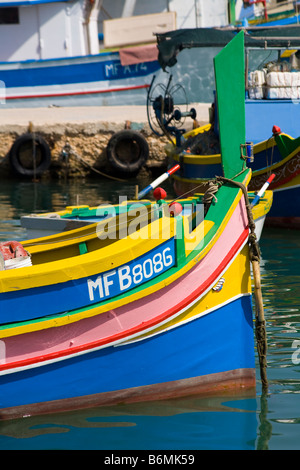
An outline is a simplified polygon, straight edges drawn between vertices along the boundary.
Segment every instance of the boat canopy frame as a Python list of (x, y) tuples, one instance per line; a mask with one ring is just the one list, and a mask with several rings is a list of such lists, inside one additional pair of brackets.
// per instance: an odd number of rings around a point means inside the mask
[(294, 24), (294, 26), (237, 28), (225, 28), (221, 29), (215, 28), (196, 28), (176, 30), (165, 33), (156, 33), (157, 41), (157, 46), (159, 51), (158, 58), (161, 67), (165, 72), (167, 67), (173, 67), (177, 62), (177, 54), (184, 49), (190, 48), (213, 47), (225, 47), (241, 29), (245, 31), (245, 50), (280, 49), (300, 49), (300, 26)]

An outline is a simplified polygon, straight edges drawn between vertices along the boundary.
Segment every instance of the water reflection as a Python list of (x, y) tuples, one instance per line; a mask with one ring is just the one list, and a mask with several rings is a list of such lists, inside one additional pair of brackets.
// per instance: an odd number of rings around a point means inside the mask
[(32, 417), (0, 423), (0, 449), (31, 449), (76, 449), (80, 444), (80, 449), (117, 450), (131, 449), (135, 450), (180, 449), (244, 449), (253, 450), (255, 446), (257, 424), (256, 413), (256, 399), (252, 397), (244, 398), (214, 398), (206, 399), (195, 397), (184, 398), (164, 401), (104, 407), (39, 417)]
[(129, 199), (134, 197), (135, 193), (135, 185), (143, 182), (135, 181), (129, 181), (118, 185), (117, 190), (113, 181), (93, 179), (88, 181), (81, 180), (75, 181), (42, 182), (36, 183), (29, 181), (4, 181), (1, 183), (0, 202), (0, 242), (11, 239), (20, 240), (26, 238), (26, 231), (20, 227), (19, 220), (21, 216), (36, 213), (48, 212), (61, 210), (70, 205), (85, 205), (96, 206), (109, 203), (116, 204), (119, 202), (119, 197), (123, 196)]
[[(296, 413), (299, 408), (300, 379), (299, 374), (300, 353), (299, 349), (300, 341), (300, 277), (298, 268), (300, 255), (300, 239), (298, 231), (275, 229), (265, 229), (260, 244), (262, 255), (261, 269), (262, 281), (262, 287), (267, 327), (268, 349), (267, 357), (268, 363), (267, 371), (269, 383), (269, 395), (262, 398), (261, 405), (261, 414), (265, 417), (259, 430), (257, 448), (266, 448), (263, 440), (270, 441), (268, 448), (285, 449), (299, 449), (300, 445), (296, 436), (296, 428), (287, 428), (287, 425), (298, 424), (299, 420)], [(290, 440), (284, 438), (289, 433)]]
[(269, 442), (272, 435), (272, 425), (268, 418), (268, 395), (265, 393), (263, 393), (260, 399), (260, 411), (258, 415), (260, 424), (258, 429), (257, 438), (256, 450), (269, 450)]
[(125, 194), (129, 197), (133, 197), (134, 193), (134, 183), (123, 184), (118, 187), (118, 191), (114, 192), (113, 183), (107, 180), (92, 180), (87, 182), (82, 180), (69, 181), (43, 182), (36, 183), (29, 181), (17, 181), (13, 185), (11, 181), (2, 183), (0, 199), (1, 206), (7, 207), (11, 211), (7, 214), (9, 217), (20, 213), (25, 214), (37, 211), (54, 211), (62, 209), (67, 205), (83, 204), (94, 205), (117, 201), (119, 195)]
[(289, 367), (293, 369), (293, 373), (298, 373), (298, 369), (292, 361), (294, 350), (293, 343), (299, 338), (300, 328), (300, 307), (299, 303), (300, 293), (300, 277), (298, 269), (300, 254), (300, 240), (298, 231), (294, 231), (274, 230), (266, 229), (261, 241), (262, 261), (261, 266), (262, 286), (268, 335), (268, 356), (269, 366), (279, 368)]

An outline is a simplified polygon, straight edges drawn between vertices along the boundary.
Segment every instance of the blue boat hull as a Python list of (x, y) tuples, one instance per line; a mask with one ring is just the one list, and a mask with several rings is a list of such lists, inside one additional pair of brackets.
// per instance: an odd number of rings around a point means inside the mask
[(122, 66), (118, 53), (102, 53), (98, 55), (34, 61), (14, 62), (0, 62), (0, 107), (33, 107), (55, 105), (59, 106), (118, 105), (145, 105), (148, 88), (151, 82), (152, 76), (160, 67), (158, 61), (152, 61), (126, 66)]
[(255, 367), (251, 295), (243, 295), (212, 312), (169, 330), (139, 341), (83, 353), (76, 356), (38, 365), (10, 373), (4, 372), (0, 377), (0, 417), (5, 418), (27, 414), (27, 409), (36, 413), (74, 408), (77, 404), (89, 406), (112, 402), (126, 401), (127, 396), (133, 401), (168, 397), (172, 392), (172, 396), (183, 396), (187, 394), (205, 392), (206, 387), (215, 388), (216, 392), (225, 391), (228, 382), (234, 380), (239, 388), (239, 376), (245, 384), (245, 376), (255, 387)]
[(294, 138), (298, 137), (299, 133), (300, 104), (300, 100), (271, 100), (267, 99), (261, 100), (255, 100), (245, 99), (246, 131), (246, 141), (251, 141), (255, 144), (268, 139), (272, 136), (272, 129), (274, 125), (279, 126), (282, 132), (289, 135)]
[(289, 188), (282, 190), (273, 190), (273, 201), (272, 207), (270, 211), (266, 220), (266, 226), (293, 228), (300, 228), (300, 207), (299, 203), (300, 197), (300, 186)]

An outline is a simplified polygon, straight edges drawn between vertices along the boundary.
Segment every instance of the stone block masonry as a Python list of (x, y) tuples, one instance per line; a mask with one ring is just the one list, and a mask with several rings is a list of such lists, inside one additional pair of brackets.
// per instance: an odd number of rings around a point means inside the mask
[[(160, 137), (153, 134), (147, 121), (147, 112), (146, 107), (141, 106), (119, 107), (47, 108), (2, 109), (0, 113), (0, 179), (9, 177), (12, 173), (8, 156), (13, 143), (22, 135), (27, 132), (39, 134), (47, 143), (51, 152), (51, 166), (40, 178), (66, 178), (97, 176), (108, 174), (113, 176), (115, 171), (108, 163), (106, 153), (107, 144), (114, 133), (127, 128), (140, 132), (145, 138), (149, 146), (149, 157), (147, 163), (139, 172), (143, 175), (151, 177), (161, 171), (165, 171), (167, 164), (167, 158), (164, 148), (169, 140), (164, 136)], [(66, 144), (69, 151), (67, 158), (64, 152)], [(204, 118), (201, 124), (207, 123)]]

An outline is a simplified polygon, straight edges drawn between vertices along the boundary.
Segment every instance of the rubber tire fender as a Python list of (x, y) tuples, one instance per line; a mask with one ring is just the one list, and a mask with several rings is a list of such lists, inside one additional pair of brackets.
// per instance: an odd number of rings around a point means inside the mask
[[(39, 176), (45, 171), (49, 168), (51, 161), (51, 154), (49, 146), (47, 142), (40, 135), (36, 134), (29, 133), (25, 133), (16, 139), (11, 148), (9, 154), (10, 163), (14, 171), (17, 175), (22, 176), (30, 177)], [(26, 146), (29, 142), (33, 142), (39, 150), (40, 157), (40, 161), (34, 170), (34, 168), (27, 168), (21, 163), (20, 158), (20, 153), (24, 145)]]
[[(109, 162), (113, 167), (121, 172), (126, 174), (135, 173), (144, 165), (147, 160), (149, 156), (149, 148), (147, 140), (139, 132), (130, 130), (124, 130), (115, 133), (111, 138), (108, 143), (107, 148), (107, 157)], [(133, 145), (135, 149), (135, 153), (137, 154), (137, 158), (133, 161), (125, 161), (121, 159), (120, 153), (117, 153), (122, 145), (127, 146)]]

